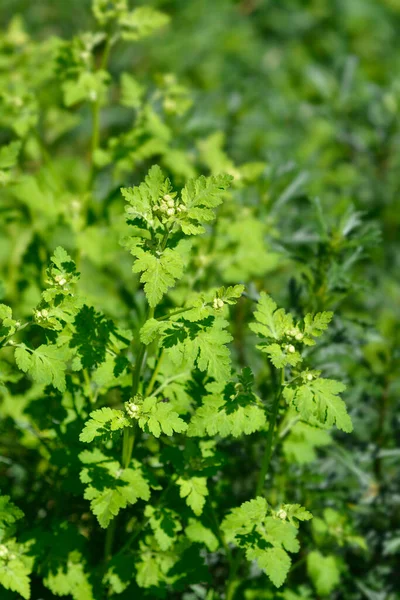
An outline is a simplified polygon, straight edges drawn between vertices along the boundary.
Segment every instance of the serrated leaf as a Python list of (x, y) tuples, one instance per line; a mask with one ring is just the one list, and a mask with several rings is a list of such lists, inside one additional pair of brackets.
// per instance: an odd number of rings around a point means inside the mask
[(0, 496), (0, 527), (3, 527), (5, 525), (11, 525), (18, 520), (22, 518), (24, 514), (14, 503), (10, 501), (10, 497), (5, 495), (6, 496)]
[(205, 231), (203, 224), (210, 222), (215, 218), (215, 208), (222, 203), (222, 197), (224, 192), (229, 186), (232, 180), (231, 175), (218, 175), (207, 177), (202, 176), (197, 179), (189, 180), (182, 190), (181, 197), (182, 203), (186, 207), (186, 211), (180, 214), (179, 220), (181, 225), (182, 231), (187, 235), (196, 235)]
[(131, 425), (130, 421), (126, 417), (123, 411), (113, 409), (108, 407), (104, 407), (90, 413), (90, 419), (86, 423), (79, 437), (80, 441), (85, 442), (91, 442), (94, 438), (108, 436), (113, 432), (122, 429)]
[(43, 582), (46, 587), (54, 594), (58, 596), (62, 596), (71, 595), (74, 600), (93, 600), (93, 590), (89, 579), (91, 574), (85, 570), (86, 565), (82, 558), (81, 552), (73, 551), (69, 553), (65, 563), (56, 566), (53, 570), (49, 571)]
[(23, 371), (30, 374), (34, 381), (40, 384), (47, 385), (51, 384), (63, 393), (66, 388), (65, 378), (66, 362), (70, 357), (70, 352), (68, 348), (54, 345), (42, 345), (34, 350), (28, 351), (24, 348), (18, 347), (15, 351), (15, 357), (18, 367)]
[(163, 296), (170, 288), (174, 286), (176, 281), (182, 277), (183, 271), (183, 260), (178, 252), (168, 248), (163, 251), (160, 256), (156, 256), (140, 248), (136, 248), (136, 260), (132, 268), (133, 272), (141, 272), (140, 280), (144, 285), (144, 290), (150, 306), (155, 307), (161, 300)]
[(121, 105), (132, 108), (137, 108), (141, 105), (141, 101), (144, 93), (144, 88), (137, 80), (127, 73), (123, 73), (121, 76)]
[(273, 547), (264, 549), (256, 548), (252, 548), (246, 551), (246, 557), (250, 560), (255, 560), (260, 568), (262, 569), (277, 588), (281, 587), (285, 580), (290, 569), (291, 563), (291, 559), (287, 552), (281, 548)]
[(251, 323), (249, 328), (253, 331), (263, 337), (279, 340), (293, 328), (293, 319), (291, 315), (286, 313), (283, 309), (277, 309), (276, 303), (265, 292), (261, 292), (255, 313), (256, 323)]
[(303, 385), (293, 388), (288, 387), (284, 388), (283, 395), (289, 403), (296, 407), (300, 414), (306, 420), (313, 416), (320, 422), (327, 426), (331, 426), (335, 424), (340, 429), (346, 432), (351, 432), (353, 428), (351, 420), (347, 412), (346, 406), (342, 399), (337, 395), (346, 389), (344, 385), (337, 381), (328, 379), (318, 378)]
[(294, 366), (303, 360), (298, 351), (292, 352), (288, 351), (285, 347), (281, 347), (279, 344), (275, 343), (274, 344), (264, 345), (260, 345), (256, 346), (264, 352), (267, 353), (273, 365), (277, 368), (282, 368), (288, 365)]
[(0, 559), (0, 584), (9, 590), (16, 592), (24, 598), (24, 599), (29, 600), (31, 594), (30, 591), (30, 579), (29, 577), (31, 570), (27, 564), (22, 559), (19, 555), (14, 552), (12, 553), (15, 558), (9, 558), (6, 560)]
[(201, 515), (206, 500), (205, 499), (208, 494), (207, 483), (207, 479), (204, 477), (193, 477), (188, 479), (179, 478), (176, 483), (180, 488), (180, 497), (185, 498), (187, 504), (197, 516)]
[(201, 437), (205, 435), (214, 436), (218, 434), (222, 437), (226, 437), (230, 435), (237, 437), (244, 434), (248, 435), (263, 428), (266, 423), (265, 413), (263, 409), (253, 404), (248, 404), (244, 406), (239, 405), (230, 410), (227, 409), (225, 402), (222, 396), (215, 395), (204, 398), (203, 403), (196, 411), (192, 417), (187, 432), (188, 436)]
[(85, 499), (90, 500), (92, 511), (96, 516), (102, 528), (106, 528), (114, 517), (129, 504), (134, 504), (140, 499), (148, 501), (150, 497), (150, 488), (144, 477), (138, 461), (131, 461), (131, 466), (125, 469), (121, 467), (120, 463), (111, 459), (96, 449), (92, 452), (84, 451), (79, 456), (80, 460), (87, 466), (82, 469), (80, 477), (83, 484), (87, 484), (84, 495)]
[(156, 540), (161, 550), (166, 551), (173, 545), (177, 537), (177, 533), (182, 530), (182, 527), (177, 513), (167, 508), (162, 508), (158, 509), (148, 505), (145, 510), (145, 516), (149, 519), (149, 524), (153, 531)]
[(140, 427), (143, 431), (148, 431), (158, 438), (162, 432), (166, 435), (171, 436), (174, 432), (179, 433), (186, 431), (188, 425), (179, 416), (170, 403), (161, 401), (154, 396), (150, 396), (143, 400), (138, 396), (131, 402), (127, 404), (127, 412), (133, 418), (137, 419)]

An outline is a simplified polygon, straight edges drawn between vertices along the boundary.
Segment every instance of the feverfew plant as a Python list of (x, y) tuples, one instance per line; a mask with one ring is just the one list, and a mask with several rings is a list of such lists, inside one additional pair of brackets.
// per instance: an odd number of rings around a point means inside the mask
[[(8, 450), (1, 459), (8, 469), (1, 479), (0, 514), (0, 582), (5, 600), (60, 596), (77, 600), (161, 598), (224, 600), (260, 598), (295, 599), (330, 596), (346, 575), (346, 561), (336, 548), (355, 547), (360, 556), (368, 549), (352, 518), (329, 504), (318, 485), (318, 456), (354, 430), (346, 404), (346, 373), (332, 367), (327, 350), (341, 334), (340, 309), (337, 324), (330, 309), (353, 290), (343, 273), (325, 276), (318, 257), (299, 278), (294, 256), (280, 242), (265, 193), (267, 163), (260, 161), (236, 164), (224, 149), (224, 133), (205, 134), (192, 142), (180, 131), (195, 96), (172, 73), (157, 74), (153, 83), (109, 67), (114, 50), (163, 32), (171, 20), (160, 9), (144, 4), (131, 9), (126, 0), (93, 0), (94, 29), (71, 38), (32, 41), (17, 18), (4, 33), (0, 50), (9, 58), (16, 73), (1, 96), (2, 112), (0, 119), (9, 136), (0, 149), (0, 182), (4, 189), (4, 247), (9, 257), (0, 310), (0, 387)], [(324, 243), (347, 256), (356, 242), (330, 235), (326, 225)], [(111, 125), (119, 114), (125, 114), (130, 126)], [(42, 71), (43, 55), (49, 58)]]

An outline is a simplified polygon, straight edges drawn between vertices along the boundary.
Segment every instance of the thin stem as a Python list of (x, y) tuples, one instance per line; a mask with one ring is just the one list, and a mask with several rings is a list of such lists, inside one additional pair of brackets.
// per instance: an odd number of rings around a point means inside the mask
[(262, 494), (264, 489), (265, 479), (269, 468), (272, 455), (272, 450), (275, 428), (284, 381), (284, 369), (281, 369), (281, 381), (274, 400), (271, 417), (267, 434), (266, 444), (256, 488), (256, 497)]
[(114, 518), (107, 529), (106, 534), (104, 553), (104, 560), (106, 561), (110, 560), (110, 559), (112, 555), (112, 550), (114, 538), (116, 527), (117, 520), (118, 519)]
[(146, 389), (146, 397), (150, 396), (152, 392), (159, 373), (164, 355), (164, 350), (162, 350), (159, 355), (154, 369), (149, 383)]

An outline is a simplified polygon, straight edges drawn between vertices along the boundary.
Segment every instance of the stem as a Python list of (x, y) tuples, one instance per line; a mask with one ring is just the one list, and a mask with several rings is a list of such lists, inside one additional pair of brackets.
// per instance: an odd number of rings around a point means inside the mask
[[(277, 389), (273, 404), (271, 417), (267, 434), (266, 445), (258, 478), (255, 495), (256, 497), (262, 495), (266, 477), (270, 466), (273, 448), (273, 440), (281, 396), (283, 388), (285, 373), (283, 367), (280, 374), (281, 376), (279, 385)], [(225, 600), (233, 600), (238, 583), (236, 580), (236, 576), (244, 556), (244, 550), (240, 548), (232, 564), (226, 588)]]
[(150, 396), (153, 390), (162, 362), (164, 354), (164, 350), (162, 350), (158, 357), (157, 361), (147, 388), (146, 389), (146, 397)]
[(266, 445), (262, 461), (256, 489), (256, 497), (262, 494), (265, 482), (265, 479), (269, 468), (272, 455), (272, 447), (276, 422), (278, 413), (280, 400), (282, 392), (284, 380), (284, 369), (281, 369), (281, 381), (274, 400), (267, 436)]
[(106, 535), (104, 553), (104, 560), (107, 561), (111, 558), (112, 554), (112, 550), (114, 538), (116, 527), (117, 520), (115, 517), (111, 522), (109, 526), (106, 531)]
[[(87, 186), (87, 192), (91, 189), (93, 185), (94, 178), (96, 171), (96, 167), (94, 163), (94, 155), (100, 144), (100, 112), (101, 106), (99, 97), (98, 96), (92, 105), (92, 135), (91, 142), (90, 163), (91, 163)], [(113, 40), (108, 35), (103, 52), (98, 71), (105, 70), (107, 67)], [(87, 216), (85, 215), (85, 221)]]

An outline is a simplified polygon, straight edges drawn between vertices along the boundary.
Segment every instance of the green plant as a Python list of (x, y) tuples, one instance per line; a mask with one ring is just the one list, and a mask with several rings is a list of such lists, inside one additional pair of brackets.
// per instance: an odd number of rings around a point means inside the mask
[[(389, 578), (398, 550), (398, 539), (387, 523), (398, 518), (387, 497), (395, 490), (396, 441), (395, 420), (399, 336), (394, 301), (399, 286), (381, 262), (395, 260), (397, 244), (389, 216), (369, 191), (385, 179), (386, 201), (395, 192), (393, 86), (373, 97), (367, 74), (354, 82), (360, 93), (349, 96), (352, 62), (340, 87), (307, 35), (305, 22), (317, 22), (337, 44), (339, 57), (343, 34), (326, 24), (316, 0), (306, 9), (296, 1), (264, 9), (250, 3), (206, 2), (216, 28), (205, 27), (195, 2), (178, 10), (179, 0), (129, 7), (125, 0), (95, 0), (85, 18), (91, 30), (67, 38), (29, 35), (20, 17), (14, 17), (0, 38), (0, 183), (2, 187), (0, 259), (0, 384), (2, 421), (0, 425), (0, 582), (5, 600), (66, 596), (78, 600), (113, 598), (246, 599), (378, 598), (394, 600), (397, 586)], [(243, 89), (241, 69), (261, 79), (264, 67), (274, 82), (267, 100), (250, 85)], [(270, 41), (262, 68), (254, 60), (265, 46), (264, 31), (280, 39), (287, 66), (276, 71), (277, 50)], [(293, 17), (294, 55), (281, 24), (286, 8)], [(203, 54), (206, 43), (215, 57), (184, 68), (186, 58)], [(295, 131), (281, 130), (288, 102)], [(386, 144), (381, 156), (374, 143), (383, 136)], [(385, 257), (376, 220), (386, 236)], [(72, 13), (66, 23), (74, 31), (79, 29)], [(372, 123), (362, 121), (366, 103)]]

